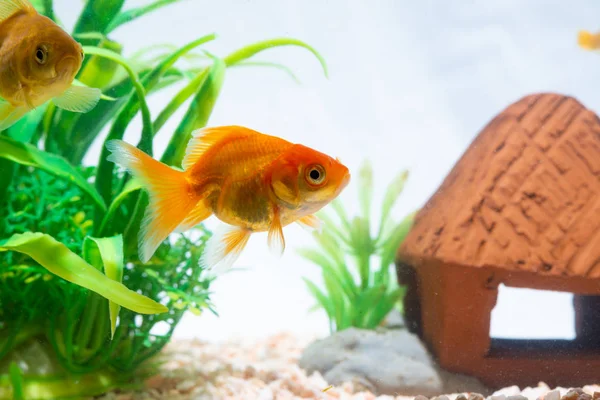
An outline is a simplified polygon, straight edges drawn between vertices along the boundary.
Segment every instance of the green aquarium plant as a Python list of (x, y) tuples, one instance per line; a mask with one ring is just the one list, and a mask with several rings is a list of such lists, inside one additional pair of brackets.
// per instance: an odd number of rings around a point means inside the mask
[(392, 309), (396, 307), (402, 312), (402, 299), (406, 287), (398, 285), (396, 277), (391, 270), (396, 252), (412, 226), (414, 212), (405, 217), (401, 222), (395, 223), (390, 216), (393, 207), (402, 192), (408, 176), (408, 171), (402, 171), (389, 185), (385, 194), (381, 208), (378, 231), (373, 235), (371, 211), (373, 184), (373, 173), (370, 163), (365, 162), (360, 171), (358, 179), (358, 186), (360, 213), (351, 219), (338, 198), (330, 204), (337, 217), (338, 222), (325, 209), (317, 214), (324, 222), (322, 230), (313, 232), (314, 237), (321, 249), (304, 248), (299, 250), (300, 255), (321, 267), (324, 289), (305, 278), (305, 283), (317, 302), (315, 309), (323, 309), (328, 316), (331, 332), (343, 330), (350, 327), (373, 329), (379, 326)]
[[(197, 263), (211, 233), (201, 224), (184, 234), (173, 235), (162, 244), (148, 263), (140, 263), (137, 254), (137, 235), (148, 199), (138, 183), (107, 160), (106, 141), (123, 138), (135, 116), (141, 116), (142, 128), (136, 143), (138, 148), (172, 166), (179, 167), (192, 131), (206, 125), (218, 98), (224, 80), (230, 69), (240, 66), (268, 66), (290, 72), (285, 66), (254, 60), (259, 53), (280, 46), (297, 46), (313, 52), (326, 72), (324, 60), (312, 47), (296, 39), (276, 38), (251, 44), (222, 57), (208, 52), (202, 47), (216, 38), (215, 33), (201, 36), (180, 47), (158, 43), (125, 57), (122, 45), (111, 38), (112, 31), (159, 8), (181, 2), (177, 0), (156, 0), (132, 9), (126, 0), (87, 0), (71, 34), (84, 45), (85, 59), (77, 78), (78, 83), (101, 89), (104, 98), (89, 113), (72, 113), (48, 103), (32, 111), (10, 128), (0, 133), (0, 399), (34, 400), (91, 396), (138, 383), (156, 370), (154, 356), (168, 343), (175, 328), (185, 312), (215, 311), (209, 297), (212, 278)], [(181, 107), (185, 111), (168, 139), (168, 144), (162, 156), (153, 155), (153, 142), (158, 134), (167, 135), (163, 127)], [(147, 99), (166, 88), (180, 87), (162, 110), (151, 112)], [(32, 2), (39, 11), (60, 24), (51, 0), (40, 0)], [(93, 143), (102, 144), (97, 163), (82, 165)]]

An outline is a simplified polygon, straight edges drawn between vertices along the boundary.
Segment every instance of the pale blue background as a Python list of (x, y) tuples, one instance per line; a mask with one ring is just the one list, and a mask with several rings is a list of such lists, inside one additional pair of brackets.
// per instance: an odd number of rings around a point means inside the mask
[[(221, 56), (252, 41), (281, 36), (295, 37), (314, 45), (328, 60), (331, 79), (325, 80), (315, 59), (304, 50), (292, 48), (274, 49), (258, 57), (262, 60), (281, 61), (293, 68), (303, 83), (300, 87), (280, 71), (244, 68), (230, 70), (210, 124), (240, 124), (307, 145), (341, 158), (355, 173), (363, 159), (372, 159), (376, 178), (376, 198), (379, 202), (385, 186), (401, 169), (408, 168), (412, 175), (394, 215), (398, 219), (426, 201), (477, 133), (498, 111), (530, 92), (555, 91), (573, 95), (591, 109), (600, 109), (600, 56), (577, 48), (576, 36), (578, 29), (600, 29), (600, 7), (596, 1), (522, 0), (435, 1), (393, 0), (186, 0), (120, 29), (113, 36), (124, 43), (126, 55), (148, 44), (161, 42), (182, 44), (207, 33), (216, 32), (220, 37), (206, 48)], [(222, 317), (188, 315), (176, 332), (176, 336), (218, 339), (241, 335), (255, 337), (287, 330), (302, 334), (327, 334), (327, 323), (323, 313), (306, 314), (313, 302), (300, 278), (304, 276), (319, 280), (319, 269), (297, 256), (294, 249), (312, 243), (310, 236), (298, 227), (285, 229), (288, 248), (281, 260), (269, 254), (264, 234), (253, 238), (237, 264), (250, 270), (222, 277), (214, 286), (213, 299)], [(512, 297), (501, 298), (493, 317), (492, 335), (498, 336), (573, 337), (573, 319), (569, 295), (539, 295), (513, 290)], [(72, 0), (57, 0), (57, 11), (70, 29), (80, 5)], [(356, 188), (352, 183), (341, 198), (356, 211)], [(154, 96), (150, 106), (155, 116), (169, 97)], [(154, 152), (161, 153), (166, 144), (166, 135), (159, 135)], [(126, 137), (133, 141), (139, 134), (139, 120)], [(99, 141), (87, 161), (97, 161)], [(176, 118), (162, 130), (167, 133), (176, 127)], [(146, 2), (129, 0), (128, 6), (138, 6)]]

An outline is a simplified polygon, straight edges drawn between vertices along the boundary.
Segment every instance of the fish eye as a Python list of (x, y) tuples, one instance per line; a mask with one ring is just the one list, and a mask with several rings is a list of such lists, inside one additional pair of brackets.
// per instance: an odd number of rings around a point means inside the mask
[(45, 46), (41, 45), (36, 48), (35, 55), (35, 59), (38, 64), (43, 65), (46, 63), (47, 59), (48, 52)]
[(325, 179), (326, 173), (325, 174), (325, 169), (320, 165), (313, 165), (306, 169), (306, 177), (309, 183), (313, 185), (318, 185), (322, 183)]

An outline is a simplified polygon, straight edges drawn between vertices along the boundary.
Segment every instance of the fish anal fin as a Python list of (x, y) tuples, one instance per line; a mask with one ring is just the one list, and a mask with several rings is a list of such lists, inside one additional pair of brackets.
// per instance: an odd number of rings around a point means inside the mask
[(314, 215), (308, 215), (298, 219), (296, 222), (304, 228), (309, 230), (310, 231), (321, 231), (323, 224), (322, 220), (317, 217)]
[(32, 5), (28, 0), (4, 0), (0, 2), (0, 24), (15, 14), (19, 12), (24, 12), (29, 13), (36, 12), (35, 8)]
[(275, 254), (279, 256), (283, 254), (285, 247), (285, 241), (282, 228), (280, 216), (278, 211), (276, 211), (273, 217), (270, 227), (268, 231), (268, 245), (271, 251)]
[(85, 86), (72, 85), (59, 96), (53, 98), (52, 101), (58, 107), (68, 111), (81, 113), (85, 113), (93, 109), (97, 104), (102, 94), (101, 90), (97, 88), (93, 88)]
[(184, 232), (194, 227), (212, 215), (212, 211), (205, 206), (203, 199), (197, 203), (195, 207), (187, 217), (179, 224), (175, 230), (175, 232)]
[(194, 165), (209, 148), (219, 142), (228, 138), (244, 136), (252, 134), (259, 134), (257, 132), (245, 127), (232, 125), (233, 126), (206, 127), (198, 129), (192, 132), (192, 136), (187, 145), (185, 155), (182, 161), (182, 168), (185, 170)]
[(145, 211), (138, 236), (138, 253), (140, 260), (144, 263), (148, 262), (158, 247), (194, 209), (199, 200), (192, 191), (184, 172), (178, 171), (156, 160), (130, 144), (119, 140), (110, 140), (105, 147), (112, 153), (107, 159), (125, 168), (136, 178), (140, 181), (149, 194), (149, 203)]
[(244, 228), (222, 223), (214, 232), (206, 244), (204, 252), (201, 257), (200, 264), (214, 273), (219, 274), (229, 269), (238, 258), (245, 247), (252, 233), (250, 230)]

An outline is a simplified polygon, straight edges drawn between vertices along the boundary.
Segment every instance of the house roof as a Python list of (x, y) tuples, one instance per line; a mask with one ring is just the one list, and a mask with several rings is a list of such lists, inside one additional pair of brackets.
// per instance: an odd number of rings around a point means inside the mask
[(522, 270), (547, 275), (561, 275), (600, 278), (600, 121), (596, 115), (573, 98), (551, 93), (526, 96), (510, 106), (497, 116), (485, 127), (458, 161), (439, 188), (417, 215), (414, 226), (399, 250), (398, 258), (415, 265), (429, 258), (474, 267), (487, 266), (513, 270)]

